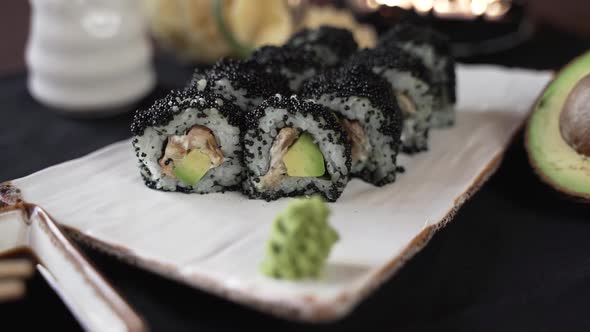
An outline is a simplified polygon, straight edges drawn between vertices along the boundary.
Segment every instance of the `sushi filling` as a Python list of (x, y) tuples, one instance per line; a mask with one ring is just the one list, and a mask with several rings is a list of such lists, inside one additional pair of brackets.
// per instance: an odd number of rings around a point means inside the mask
[(270, 149), (270, 166), (268, 172), (264, 175), (260, 177), (260, 185), (264, 188), (269, 188), (276, 187), (287, 175), (287, 168), (283, 158), (289, 149), (295, 142), (299, 138), (300, 134), (299, 130), (287, 127), (280, 130)]
[(318, 146), (313, 142), (313, 138), (307, 133), (303, 132), (295, 128), (286, 127), (281, 129), (278, 133), (270, 149), (270, 164), (268, 172), (260, 177), (260, 181), (259, 186), (263, 188), (273, 188), (278, 186), (282, 181), (288, 177), (322, 177), (325, 173), (325, 167), (324, 158)]
[(399, 106), (405, 116), (409, 116), (416, 113), (417, 109), (416, 105), (413, 101), (407, 94), (407, 93), (395, 91), (395, 95)]
[[(197, 125), (189, 129), (185, 135), (177, 135), (169, 136), (164, 151), (162, 158), (160, 158), (159, 163), (163, 173), (167, 176), (174, 179), (182, 177), (181, 173), (186, 173), (181, 170), (182, 165), (187, 164), (188, 168), (198, 168), (197, 163), (205, 166), (200, 171), (200, 176), (194, 174), (188, 177), (193, 177), (189, 182), (197, 182), (209, 169), (214, 168), (222, 164), (224, 160), (223, 152), (219, 148), (217, 141), (213, 133), (208, 127)], [(188, 160), (192, 160), (192, 164)], [(192, 170), (198, 172), (200, 170)]]
[(351, 155), (352, 161), (354, 164), (363, 162), (367, 160), (369, 156), (371, 150), (371, 146), (362, 126), (360, 125), (359, 121), (343, 118), (341, 121), (343, 127), (347, 133), (351, 143), (352, 148)]

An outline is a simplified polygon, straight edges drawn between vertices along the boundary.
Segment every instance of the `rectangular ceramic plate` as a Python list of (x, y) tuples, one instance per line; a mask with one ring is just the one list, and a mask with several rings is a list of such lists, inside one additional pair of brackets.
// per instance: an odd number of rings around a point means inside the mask
[(25, 200), (41, 205), (60, 223), (92, 245), (150, 270), (240, 303), (287, 318), (309, 321), (327, 321), (342, 317), (427, 243), (436, 230), (446, 223), (465, 200), (493, 173), (512, 137), (522, 124), (535, 99), (550, 78), (550, 73), (503, 69), (496, 67), (474, 67), (462, 66), (458, 69), (459, 99), (457, 125), (451, 129), (431, 131), (430, 151), (412, 157), (402, 156), (400, 163), (407, 171), (393, 184), (378, 188), (353, 179), (338, 202), (330, 205), (333, 212), (331, 222), (341, 235), (341, 240), (334, 248), (322, 278), (316, 281), (290, 282), (273, 280), (258, 274), (258, 267), (264, 252), (264, 244), (274, 217), (286, 206), (288, 199), (270, 203), (248, 199), (238, 193), (195, 195), (159, 192), (146, 188), (140, 178), (130, 140), (114, 144), (82, 158), (61, 164), (13, 182), (22, 189)]

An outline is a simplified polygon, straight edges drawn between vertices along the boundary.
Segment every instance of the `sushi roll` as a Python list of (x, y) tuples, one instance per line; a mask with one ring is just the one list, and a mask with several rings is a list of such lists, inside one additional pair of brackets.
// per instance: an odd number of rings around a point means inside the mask
[(284, 197), (319, 194), (329, 201), (334, 201), (340, 196), (348, 181), (351, 167), (351, 146), (335, 114), (318, 104), (302, 100), (295, 96), (287, 97), (276, 95), (263, 102), (254, 112), (247, 114), (243, 141), (244, 149), (244, 163), (248, 177), (244, 183), (244, 192), (252, 198), (261, 198), (269, 201)]
[(389, 45), (377, 47), (373, 49), (366, 49), (358, 52), (347, 62), (352, 66), (361, 66), (369, 69), (383, 78), (389, 83), (404, 117), (401, 139), (402, 143), (402, 150), (407, 153), (413, 153), (423, 151), (428, 148), (428, 134), (430, 126), (430, 119), (434, 105), (434, 101), (430, 71), (425, 66), (420, 59), (397, 47)]
[(289, 93), (288, 83), (283, 77), (268, 73), (254, 62), (231, 59), (226, 58), (219, 61), (209, 69), (196, 69), (193, 76), (186, 89), (190, 90), (193, 89), (199, 92), (212, 93), (219, 94), (236, 105), (243, 111), (253, 110), (265, 99), (277, 93)]
[(401, 112), (388, 82), (367, 68), (350, 66), (327, 72), (323, 75), (317, 76), (304, 83), (301, 93), (302, 97), (310, 99), (330, 109), (339, 115), (343, 127), (347, 133), (351, 143), (352, 175), (360, 178), (367, 182), (380, 186), (390, 183), (395, 180), (397, 168), (396, 159), (400, 146), (400, 140), (403, 119)]
[(140, 173), (146, 185), (150, 188), (165, 191), (175, 191), (200, 194), (230, 190), (239, 190), (243, 179), (242, 150), (240, 139), (241, 131), (241, 112), (234, 104), (217, 95), (190, 90), (188, 91), (174, 91), (156, 102), (147, 109), (139, 110), (135, 113), (131, 127), (134, 136), (132, 141), (139, 163)]
[[(265, 46), (254, 52), (248, 61), (254, 63), (254, 66), (258, 66), (262, 68), (267, 75), (279, 76), (288, 81), (289, 88), (293, 92), (297, 91), (303, 81), (313, 76), (322, 71), (323, 65), (318, 57), (313, 53), (305, 51), (301, 49), (292, 49), (284, 47)], [(276, 91), (278, 94), (282, 91)]]
[(456, 88), (456, 81), (455, 62), (451, 52), (450, 44), (447, 36), (428, 27), (415, 25), (407, 23), (402, 23), (395, 26), (382, 36), (378, 44), (387, 47), (392, 44), (396, 45), (408, 52), (420, 58), (426, 66), (432, 73), (435, 101), (435, 105), (431, 119), (432, 126), (437, 128), (446, 127), (453, 125), (455, 120)]
[(345, 60), (357, 51), (358, 46), (351, 32), (345, 29), (327, 26), (322, 26), (316, 29), (303, 29), (295, 34), (284, 44), (288, 48), (302, 49), (308, 52), (314, 53), (322, 62), (325, 66), (333, 66), (338, 64)]

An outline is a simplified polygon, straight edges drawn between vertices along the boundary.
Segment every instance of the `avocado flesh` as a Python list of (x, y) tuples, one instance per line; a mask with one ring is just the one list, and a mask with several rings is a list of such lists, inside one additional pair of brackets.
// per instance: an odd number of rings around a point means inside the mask
[(303, 133), (297, 140), (288, 150), (283, 157), (283, 161), (287, 169), (287, 175), (293, 177), (322, 177), (325, 173), (325, 169), (324, 158), (322, 153), (318, 146), (314, 143), (311, 135), (307, 133)]
[(531, 162), (543, 179), (557, 189), (572, 195), (590, 199), (590, 158), (576, 152), (563, 138), (560, 131), (559, 122), (560, 115), (567, 98), (571, 91), (582, 78), (590, 73), (590, 53), (587, 53), (574, 61), (560, 72), (546, 89), (537, 103), (529, 121), (526, 134), (527, 148)]
[(211, 161), (207, 154), (195, 149), (191, 151), (175, 165), (173, 172), (177, 179), (189, 185), (194, 185), (199, 182), (202, 177), (207, 173), (211, 166)]

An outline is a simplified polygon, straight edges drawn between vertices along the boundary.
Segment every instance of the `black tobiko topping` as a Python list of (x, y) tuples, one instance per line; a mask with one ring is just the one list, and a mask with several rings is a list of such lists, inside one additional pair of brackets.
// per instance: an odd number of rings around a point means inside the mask
[(312, 68), (315, 69), (321, 69), (323, 66), (321, 60), (314, 53), (308, 52), (302, 49), (293, 49), (284, 47), (268, 46), (264, 46), (255, 51), (249, 59), (248, 61), (256, 64), (257, 66), (261, 66), (268, 72), (276, 74), (280, 74), (281, 69), (286, 68), (293, 72), (300, 73)]
[[(265, 98), (277, 93), (289, 93), (288, 83), (285, 78), (265, 71), (263, 67), (255, 62), (225, 58), (220, 60), (214, 65), (206, 70), (202, 69), (196, 69), (189, 84), (189, 88), (196, 88), (199, 80), (204, 79), (208, 81), (215, 81), (227, 79), (235, 90), (243, 89), (247, 92), (246, 97), (261, 97)], [(210, 91), (212, 85), (208, 83), (205, 88), (205, 91)]]
[[(142, 136), (146, 128), (156, 126), (163, 126), (170, 122), (175, 115), (188, 108), (193, 108), (197, 110), (197, 117), (203, 113), (202, 110), (214, 108), (219, 110), (220, 114), (225, 117), (230, 125), (240, 127), (242, 123), (242, 112), (232, 103), (228, 101), (221, 96), (209, 93), (197, 91), (193, 88), (186, 90), (173, 90), (163, 98), (155, 101), (153, 105), (146, 109), (140, 109), (135, 112), (131, 126), (131, 131), (134, 136)], [(217, 101), (219, 100), (224, 101), (221, 106)]]
[(430, 70), (426, 67), (421, 59), (407, 52), (395, 45), (382, 45), (373, 49), (365, 49), (358, 52), (349, 59), (348, 64), (354, 66), (362, 66), (372, 70), (376, 67), (386, 69), (395, 69), (403, 72), (407, 72), (431, 86), (433, 82)]
[(378, 42), (378, 47), (382, 47), (386, 48), (397, 47), (403, 43), (412, 43), (418, 45), (430, 45), (437, 54), (438, 57), (446, 58), (447, 62), (444, 69), (446, 78), (444, 83), (449, 94), (449, 98), (452, 103), (456, 103), (456, 84), (455, 61), (452, 55), (449, 38), (444, 34), (437, 31), (430, 27), (423, 25), (418, 25), (405, 22), (396, 25), (381, 36)]
[(340, 123), (336, 115), (327, 108), (319, 104), (301, 99), (295, 95), (287, 97), (278, 94), (267, 99), (256, 108), (253, 112), (248, 112), (245, 116), (244, 123), (247, 129), (257, 129), (259, 125), (259, 119), (265, 115), (266, 113), (275, 109), (284, 109), (289, 113), (293, 115), (297, 114), (310, 115), (315, 121), (319, 122), (323, 119), (325, 123), (322, 129), (333, 131), (339, 134), (336, 143), (348, 145), (348, 141)]
[(295, 34), (287, 41), (286, 46), (288, 47), (313, 50), (315, 46), (322, 46), (330, 50), (335, 56), (341, 60), (346, 59), (358, 50), (358, 46), (352, 34), (349, 30), (345, 29), (327, 26), (322, 26), (317, 29), (303, 29)]
[(397, 24), (381, 36), (378, 42), (379, 46), (383, 45), (394, 44), (406, 42), (411, 42), (415, 44), (427, 44), (432, 46), (439, 55), (449, 57), (451, 56), (450, 43), (449, 38), (445, 34), (441, 33), (430, 27), (425, 25), (419, 25), (405, 22)]
[(345, 99), (357, 97), (363, 97), (368, 99), (371, 103), (373, 108), (377, 108), (383, 113), (385, 118), (389, 120), (389, 124), (381, 126), (380, 131), (384, 134), (390, 136), (399, 136), (401, 132), (403, 118), (402, 113), (391, 90), (390, 84), (378, 75), (373, 73), (370, 69), (362, 66), (349, 65), (329, 71), (308, 80), (303, 84), (301, 95), (307, 98), (318, 99), (323, 95), (327, 94)]
[(325, 192), (315, 184), (311, 183), (305, 188), (298, 189), (290, 192), (286, 192), (282, 190), (274, 191), (258, 191), (252, 188), (248, 188), (242, 192), (252, 199), (262, 199), (266, 201), (272, 201), (286, 197), (300, 197), (310, 195), (315, 193), (320, 195), (329, 202), (335, 202), (341, 195), (347, 181), (343, 182), (333, 183), (326, 192)]
[(229, 80), (235, 89), (245, 89), (249, 95), (258, 97), (259, 96), (265, 98), (273, 95), (276, 93), (286, 93), (289, 91), (287, 82), (283, 77), (265, 72), (261, 66), (251, 61), (246, 61), (230, 59), (222, 59), (216, 63), (208, 73), (208, 79), (219, 80), (225, 78)]

